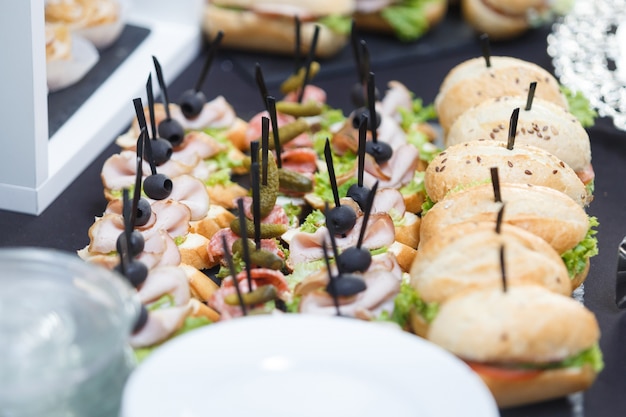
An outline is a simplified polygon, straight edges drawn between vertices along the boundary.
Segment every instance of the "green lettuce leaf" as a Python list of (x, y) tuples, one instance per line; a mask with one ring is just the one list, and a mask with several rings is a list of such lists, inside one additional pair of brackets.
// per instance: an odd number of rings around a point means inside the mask
[(575, 92), (565, 86), (561, 86), (561, 91), (565, 96), (568, 102), (569, 112), (571, 113), (579, 120), (583, 127), (592, 127), (595, 123), (595, 119), (598, 115), (596, 111), (592, 108), (588, 99), (580, 92)]
[(410, 284), (406, 278), (401, 283), (400, 291), (394, 301), (394, 308), (393, 312), (390, 316), (385, 314), (379, 318), (380, 320), (391, 321), (397, 324), (403, 328), (407, 326), (411, 311), (415, 311), (425, 319), (429, 323), (436, 317), (439, 307), (439, 303), (427, 303), (422, 300), (419, 294)]
[(319, 19), (320, 23), (326, 26), (332, 31), (338, 34), (343, 35), (348, 35), (351, 30), (351, 18), (352, 17), (334, 14), (332, 15), (326, 16)]
[(422, 36), (428, 29), (428, 23), (424, 11), (424, 6), (434, 0), (405, 0), (399, 3), (389, 6), (385, 8), (381, 11), (381, 15), (392, 28), (396, 36), (399, 40), (407, 42), (416, 40)]
[(590, 215), (589, 220), (589, 228), (585, 237), (580, 243), (573, 248), (563, 253), (561, 256), (567, 268), (570, 278), (572, 278), (577, 274), (582, 272), (586, 267), (587, 259), (598, 254), (597, 238), (594, 236), (598, 233), (594, 228), (600, 225), (596, 217)]

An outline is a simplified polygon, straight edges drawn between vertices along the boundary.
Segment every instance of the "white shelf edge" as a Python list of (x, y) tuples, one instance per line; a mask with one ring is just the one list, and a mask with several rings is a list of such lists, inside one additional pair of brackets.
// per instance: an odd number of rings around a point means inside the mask
[(38, 186), (31, 188), (14, 184), (0, 183), (0, 209), (36, 215), (41, 214), (74, 180), (115, 138), (130, 122), (134, 114), (132, 99), (141, 96), (145, 102), (145, 84), (148, 74), (153, 69), (151, 55), (158, 57), (168, 84), (180, 74), (199, 53), (202, 37), (201, 26), (182, 21), (172, 22), (135, 19), (131, 17), (128, 23), (136, 23), (150, 29), (151, 33), (141, 44), (51, 138), (48, 143), (48, 175)]

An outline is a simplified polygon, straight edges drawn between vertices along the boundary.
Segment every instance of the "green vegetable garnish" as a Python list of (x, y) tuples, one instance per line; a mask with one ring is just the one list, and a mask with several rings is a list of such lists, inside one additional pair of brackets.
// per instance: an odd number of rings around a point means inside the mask
[(428, 21), (424, 12), (424, 8), (427, 3), (430, 3), (434, 0), (405, 0), (384, 8), (381, 12), (382, 17), (386, 20), (393, 29), (396, 36), (399, 40), (407, 42), (416, 40), (420, 37), (428, 30), (429, 26)]
[(561, 84), (561, 91), (565, 96), (568, 102), (569, 112), (571, 113), (579, 120), (583, 127), (592, 127), (595, 123), (595, 119), (598, 115), (595, 109), (592, 108), (588, 99), (579, 91), (575, 92)]
[(590, 215), (589, 220), (589, 228), (585, 237), (580, 243), (573, 248), (563, 253), (561, 256), (567, 268), (570, 278), (572, 278), (585, 270), (587, 261), (589, 258), (598, 254), (597, 238), (594, 236), (598, 233), (594, 228), (600, 225), (596, 217)]
[(319, 19), (320, 23), (326, 26), (332, 31), (339, 34), (344, 35), (348, 35), (351, 30), (351, 19), (349, 16), (345, 16), (333, 14), (333, 15), (326, 16)]

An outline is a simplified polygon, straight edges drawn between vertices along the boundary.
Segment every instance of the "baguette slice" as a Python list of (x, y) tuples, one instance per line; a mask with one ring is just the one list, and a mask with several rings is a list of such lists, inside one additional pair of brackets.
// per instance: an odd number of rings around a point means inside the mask
[(582, 207), (588, 205), (593, 198), (588, 192), (583, 183), (573, 170), (562, 161), (545, 150), (529, 145), (517, 145), (511, 150), (507, 149), (507, 145), (501, 142), (484, 140), (479, 140), (457, 144), (450, 147), (435, 157), (428, 167), (425, 174), (425, 188), (428, 195), (434, 203), (443, 199), (449, 192), (488, 182), (491, 178), (490, 168), (497, 166), (500, 182), (518, 183), (545, 186), (558, 190), (566, 194)]

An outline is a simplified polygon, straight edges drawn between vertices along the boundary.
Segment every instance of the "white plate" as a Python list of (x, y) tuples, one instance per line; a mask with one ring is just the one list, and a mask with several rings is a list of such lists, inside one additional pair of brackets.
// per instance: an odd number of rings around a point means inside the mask
[(495, 402), (482, 381), (460, 360), (435, 345), (390, 326), (343, 318), (300, 315), (277, 315), (241, 318), (208, 326), (178, 337), (162, 346), (146, 359), (131, 376), (125, 389), (121, 417), (198, 417), (203, 416), (308, 417), (441, 416), (490, 417), (499, 415)]

